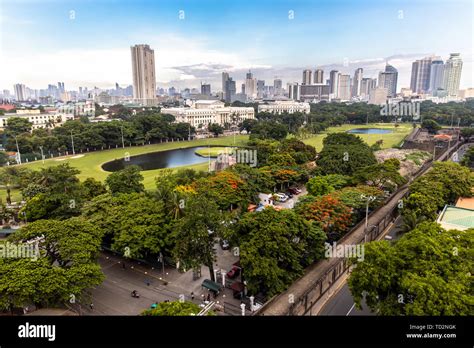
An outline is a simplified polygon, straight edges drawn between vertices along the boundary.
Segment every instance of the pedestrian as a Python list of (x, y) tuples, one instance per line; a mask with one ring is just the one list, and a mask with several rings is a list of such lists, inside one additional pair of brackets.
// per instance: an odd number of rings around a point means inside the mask
[(126, 266), (124, 262), (122, 263), (122, 267), (125, 271), (126, 267)]
[(146, 281), (146, 285), (149, 286), (150, 286), (150, 280), (147, 279)]
[(90, 306), (91, 312), (94, 308), (94, 304), (92, 303), (91, 302)]
[(195, 293), (191, 292), (191, 299), (194, 300), (194, 294)]

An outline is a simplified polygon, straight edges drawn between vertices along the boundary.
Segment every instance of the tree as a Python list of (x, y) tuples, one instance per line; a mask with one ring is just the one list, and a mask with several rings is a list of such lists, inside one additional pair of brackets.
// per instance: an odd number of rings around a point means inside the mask
[(377, 162), (373, 153), (369, 146), (358, 137), (347, 133), (334, 133), (328, 135), (323, 141), (323, 149), (320, 153), (317, 161), (318, 169), (322, 174), (336, 174), (351, 175), (359, 169), (365, 167), (378, 163)]
[(277, 211), (269, 207), (260, 212), (248, 213), (236, 224), (233, 238), (240, 247), (240, 263), (243, 268), (243, 273), (248, 283), (249, 292), (255, 294), (262, 292), (270, 297), (285, 290), (292, 282), (302, 275), (304, 267), (323, 257), (325, 235), (317, 225), (306, 221), (291, 210)]
[(8, 118), (8, 120), (7, 125), (5, 129), (5, 133), (9, 136), (15, 137), (23, 133), (29, 133), (31, 130), (32, 124), (28, 119), (19, 117), (10, 117), (12, 118)]
[(90, 200), (94, 197), (101, 195), (107, 192), (105, 185), (103, 184), (99, 181), (93, 178), (87, 178), (86, 180), (81, 183), (81, 192), (83, 196), (86, 200)]
[(421, 127), (425, 129), (431, 134), (436, 134), (441, 128), (441, 126), (435, 121), (431, 119), (424, 119), (422, 123)]
[(295, 207), (295, 211), (309, 221), (314, 221), (319, 224), (325, 233), (327, 234), (330, 241), (336, 240), (346, 233), (347, 233), (352, 222), (351, 215), (351, 209), (337, 199), (330, 196), (331, 195), (326, 195), (317, 198), (313, 202), (306, 204), (297, 204)]
[(20, 167), (8, 166), (0, 169), (0, 184), (5, 188), (7, 196), (6, 200), (8, 204), (11, 204), (11, 189), (14, 187), (19, 187), (23, 176), (24, 177), (27, 176), (29, 172), (27, 169)]
[(133, 165), (132, 166), (128, 166), (124, 169), (113, 173), (108, 176), (105, 181), (110, 191), (115, 194), (118, 193), (125, 193), (144, 192), (143, 177), (140, 172), (140, 167)]
[(166, 217), (167, 213), (162, 202), (157, 201), (140, 193), (132, 193), (113, 195), (107, 194), (94, 198), (85, 208), (83, 214), (90, 221), (104, 231), (105, 237), (105, 242), (110, 245), (112, 249), (124, 254), (126, 257), (141, 258), (149, 258), (160, 253), (166, 253), (172, 247), (172, 243), (169, 233), (169, 219)]
[(288, 132), (288, 128), (284, 125), (279, 123), (267, 121), (261, 121), (252, 127), (252, 131), (250, 139), (268, 139), (281, 140), (287, 137)]
[[(191, 302), (185, 301), (173, 301), (171, 302), (162, 302), (158, 304), (156, 308), (146, 310), (140, 315), (145, 316), (193, 316), (198, 314), (202, 310), (199, 306)], [(211, 311), (206, 314), (209, 315), (214, 315), (212, 311)]]
[(99, 266), (96, 261), (100, 246), (102, 232), (85, 220), (76, 218), (63, 221), (51, 220), (43, 220), (31, 223), (21, 229), (10, 238), (8, 242), (17, 243), (34, 240), (39, 237), (38, 248), (40, 254), (37, 260), (33, 261), (27, 258), (0, 258), (0, 308), (8, 308), (28, 305), (33, 302), (39, 307), (43, 305), (55, 305), (71, 299), (71, 295), (79, 300), (84, 289), (99, 285), (103, 281), (104, 277)]
[(397, 186), (407, 183), (406, 179), (399, 174), (400, 162), (396, 159), (391, 159), (383, 162), (362, 168), (357, 171), (354, 175), (354, 181), (371, 186), (374, 186), (384, 190), (385, 189), (391, 191), (395, 190)]
[(455, 315), (472, 315), (472, 289), (471, 274), (474, 264), (472, 257), (474, 230), (460, 231), (445, 231), (438, 224), (430, 222), (423, 222), (410, 232), (404, 235), (392, 245), (387, 241), (379, 241), (367, 243), (365, 249), (364, 261), (357, 263), (348, 281), (351, 292), (359, 309), (363, 296), (370, 309), (380, 315), (430, 315), (434, 316)]
[(474, 168), (474, 146), (472, 147), (471, 147), (465, 152), (463, 157), (460, 163), (462, 163), (460, 164), (469, 168)]
[(182, 269), (186, 270), (193, 269), (199, 269), (203, 265), (208, 266), (211, 280), (215, 281), (213, 265), (216, 259), (215, 250), (216, 238), (221, 234), (224, 227), (222, 223), (223, 218), (216, 203), (203, 194), (200, 194), (189, 198), (185, 203), (184, 216), (175, 222), (172, 228), (172, 237), (175, 243), (173, 254)]
[(211, 123), (213, 124), (209, 124), (208, 128), (209, 132), (213, 133), (215, 137), (218, 137), (219, 134), (223, 134), (224, 130), (224, 128), (220, 125), (216, 123)]
[(331, 192), (335, 189), (330, 183), (326, 176), (317, 176), (312, 178), (311, 178), (306, 185), (309, 194), (316, 196), (320, 196), (325, 195)]

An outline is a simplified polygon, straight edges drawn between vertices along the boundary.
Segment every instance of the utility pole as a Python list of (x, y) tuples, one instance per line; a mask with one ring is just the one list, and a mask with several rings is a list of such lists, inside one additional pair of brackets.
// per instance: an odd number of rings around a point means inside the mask
[(22, 164), (21, 159), (21, 154), (19, 148), (18, 142), (17, 140), (17, 136), (15, 136), (16, 145), (17, 151), (17, 155), (18, 159), (17, 160), (18, 164)]
[(122, 124), (121, 129), (121, 133), (122, 147), (125, 148), (124, 143), (123, 127), (123, 126)]
[(73, 133), (71, 129), (71, 139), (72, 147), (73, 155), (75, 155), (75, 151), (74, 144)]
[(43, 165), (45, 163), (44, 158), (43, 150), (43, 146), (41, 146), (39, 147), (41, 152), (42, 161)]

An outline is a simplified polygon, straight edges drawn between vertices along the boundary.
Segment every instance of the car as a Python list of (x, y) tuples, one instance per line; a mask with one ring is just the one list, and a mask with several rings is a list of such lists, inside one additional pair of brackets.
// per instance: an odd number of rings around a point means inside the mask
[(293, 198), (293, 194), (292, 193), (288, 191), (288, 192), (285, 193), (285, 196), (286, 194), (289, 198)]
[(222, 239), (220, 241), (220, 245), (222, 249), (222, 250), (226, 250), (230, 249), (230, 245), (228, 240)]
[(276, 196), (278, 201), (281, 202), (286, 202), (288, 200), (288, 196), (282, 193), (276, 193), (275, 196)]
[(240, 268), (236, 266), (232, 266), (231, 270), (228, 271), (226, 275), (228, 278), (233, 279), (237, 277), (240, 273)]
[(293, 187), (291, 188), (289, 188), (288, 191), (292, 193), (294, 195), (300, 194), (302, 192), (299, 188)]

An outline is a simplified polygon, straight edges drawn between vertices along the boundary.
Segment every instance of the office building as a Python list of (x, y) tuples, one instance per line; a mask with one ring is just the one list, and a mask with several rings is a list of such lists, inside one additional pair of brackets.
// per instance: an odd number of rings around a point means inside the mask
[(275, 79), (274, 82), (274, 88), (273, 92), (274, 96), (282, 96), (283, 94), (282, 84), (282, 80), (280, 79)]
[(25, 101), (27, 100), (26, 91), (26, 86), (23, 84), (15, 84), (14, 87), (14, 91), (16, 100), (19, 101)]
[(323, 84), (324, 72), (322, 69), (317, 69), (314, 74), (314, 84)]
[(378, 83), (378, 87), (385, 88), (387, 88), (388, 92), (388, 97), (392, 98), (396, 97), (397, 87), (398, 73), (397, 69), (392, 66), (388, 64), (386, 64), (385, 71), (380, 72), (379, 74)]
[(248, 98), (252, 99), (256, 98), (256, 85), (257, 83), (256, 78), (254, 78), (252, 73), (250, 71), (246, 74), (245, 87), (245, 94), (246, 94)]
[(257, 83), (257, 98), (262, 99), (265, 95), (265, 81), (263, 80), (258, 80)]
[(311, 85), (312, 83), (312, 71), (308, 69), (307, 69), (303, 71), (303, 74), (302, 85)]
[(379, 105), (386, 104), (386, 103), (388, 96), (388, 89), (386, 88), (378, 87), (376, 88), (371, 90), (369, 94), (369, 99), (368, 103), (371, 104)]
[(361, 95), (361, 91), (363, 75), (363, 69), (361, 68), (359, 68), (355, 70), (352, 87), (352, 96), (354, 97), (358, 97)]
[(460, 80), (463, 62), (462, 61), (459, 53), (451, 53), (449, 59), (446, 61), (444, 73), (444, 83), (446, 90), (447, 95), (456, 97), (459, 93)]
[(289, 83), (288, 86), (288, 95), (289, 99), (296, 100), (294, 101), (299, 101), (300, 97), (300, 85), (297, 83)]
[(346, 100), (346, 101), (351, 99), (351, 80), (350, 75), (342, 74), (338, 74), (338, 87), (337, 98), (341, 100)]
[(363, 78), (361, 84), (361, 97), (363, 97), (368, 98), (371, 90), (377, 88), (377, 79), (373, 78)]
[(410, 87), (413, 92), (419, 94), (427, 93), (429, 91), (430, 83), (430, 75), (431, 69), (432, 57), (427, 57), (420, 60), (416, 60), (416, 61), (412, 63), (411, 80)]
[(225, 102), (229, 103), (233, 102), (233, 98), (235, 97), (236, 91), (236, 84), (234, 80), (232, 78), (228, 77), (227, 78), (225, 82), (224, 94), (225, 96)]
[(315, 85), (308, 85), (300, 86), (300, 101), (311, 102), (328, 101), (330, 94), (330, 85), (317, 84)]
[(202, 84), (201, 82), (201, 94), (209, 96), (211, 95), (211, 85), (209, 84)]
[(331, 71), (330, 72), (329, 84), (330, 86), (330, 93), (335, 97), (337, 97), (337, 95), (339, 87), (338, 88), (339, 80), (339, 73), (337, 70), (333, 70)]
[(229, 74), (227, 72), (223, 72), (222, 75), (222, 85), (223, 99), (226, 100), (226, 83), (229, 78)]
[(132, 68), (133, 80), (133, 98), (145, 105), (153, 105), (156, 98), (156, 82), (155, 67), (154, 50), (151, 49), (149, 45), (140, 44), (131, 47)]
[(444, 74), (445, 67), (443, 61), (440, 59), (436, 59), (432, 61), (430, 73), (430, 84), (429, 91), (431, 95), (436, 96), (441, 96), (445, 95)]

